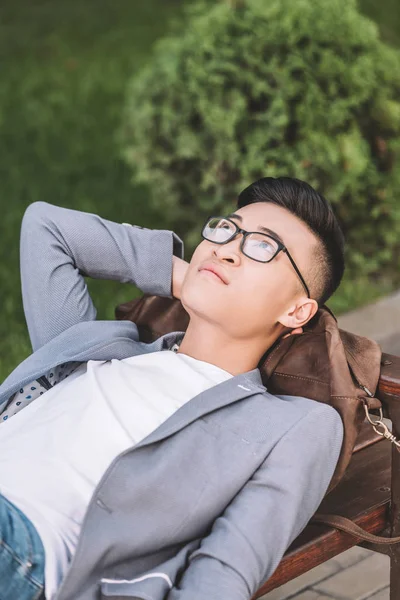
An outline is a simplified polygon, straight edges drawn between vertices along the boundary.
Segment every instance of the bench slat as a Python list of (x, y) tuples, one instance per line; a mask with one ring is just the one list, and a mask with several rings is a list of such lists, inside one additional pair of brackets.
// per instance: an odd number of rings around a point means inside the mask
[(391, 400), (395, 397), (400, 400), (400, 357), (384, 353), (382, 355), (382, 360), (381, 373), (378, 388), (377, 397), (383, 401), (387, 400)]

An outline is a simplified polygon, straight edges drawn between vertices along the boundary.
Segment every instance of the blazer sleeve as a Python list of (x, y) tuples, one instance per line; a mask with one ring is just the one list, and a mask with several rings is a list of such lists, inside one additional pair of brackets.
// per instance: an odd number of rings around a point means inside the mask
[(125, 223), (120, 224), (91, 213), (65, 208), (39, 201), (29, 205), (23, 216), (20, 235), (20, 268), (23, 306), (33, 351), (76, 323), (96, 319), (97, 312), (89, 293), (84, 277), (115, 280), (132, 284), (148, 294), (172, 297), (172, 255), (183, 258), (184, 247), (182, 241), (174, 232), (166, 230), (154, 230)]
[(318, 508), (330, 483), (340, 453), (343, 437), (343, 425), (339, 413), (329, 405), (320, 404), (303, 417), (279, 441), (264, 462), (224, 511), (215, 521), (209, 534), (202, 541), (199, 548), (190, 555), (187, 566), (180, 580), (169, 592), (167, 600), (248, 600), (274, 572), (290, 544), (299, 535)]

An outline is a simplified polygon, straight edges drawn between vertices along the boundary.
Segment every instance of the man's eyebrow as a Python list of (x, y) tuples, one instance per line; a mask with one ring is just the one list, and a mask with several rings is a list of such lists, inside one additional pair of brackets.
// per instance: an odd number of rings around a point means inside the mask
[[(264, 232), (272, 236), (279, 241), (284, 245), (284, 243), (282, 239), (277, 233), (270, 229), (263, 226), (258, 227), (259, 231), (260, 231)], [(233, 213), (232, 213), (228, 215), (227, 214), (227, 218), (236, 218), (240, 221), (242, 222), (243, 220), (241, 215)]]

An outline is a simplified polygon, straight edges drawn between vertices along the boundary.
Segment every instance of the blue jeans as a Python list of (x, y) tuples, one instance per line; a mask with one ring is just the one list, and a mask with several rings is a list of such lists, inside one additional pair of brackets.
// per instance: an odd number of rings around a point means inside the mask
[(0, 600), (41, 600), (45, 598), (44, 591), (44, 573), (45, 555), (43, 546), (40, 538), (32, 523), (19, 509), (0, 494)]

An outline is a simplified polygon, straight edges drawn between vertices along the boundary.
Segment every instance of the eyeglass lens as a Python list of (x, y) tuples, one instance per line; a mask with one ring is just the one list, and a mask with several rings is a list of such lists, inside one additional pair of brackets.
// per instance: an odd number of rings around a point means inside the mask
[[(244, 253), (258, 261), (267, 262), (271, 260), (278, 251), (279, 247), (276, 241), (264, 234), (254, 232), (246, 236), (243, 248)], [(203, 229), (203, 236), (208, 240), (213, 242), (222, 244), (226, 242), (233, 236), (236, 231), (234, 224), (227, 220), (222, 218), (211, 218), (206, 224)]]

